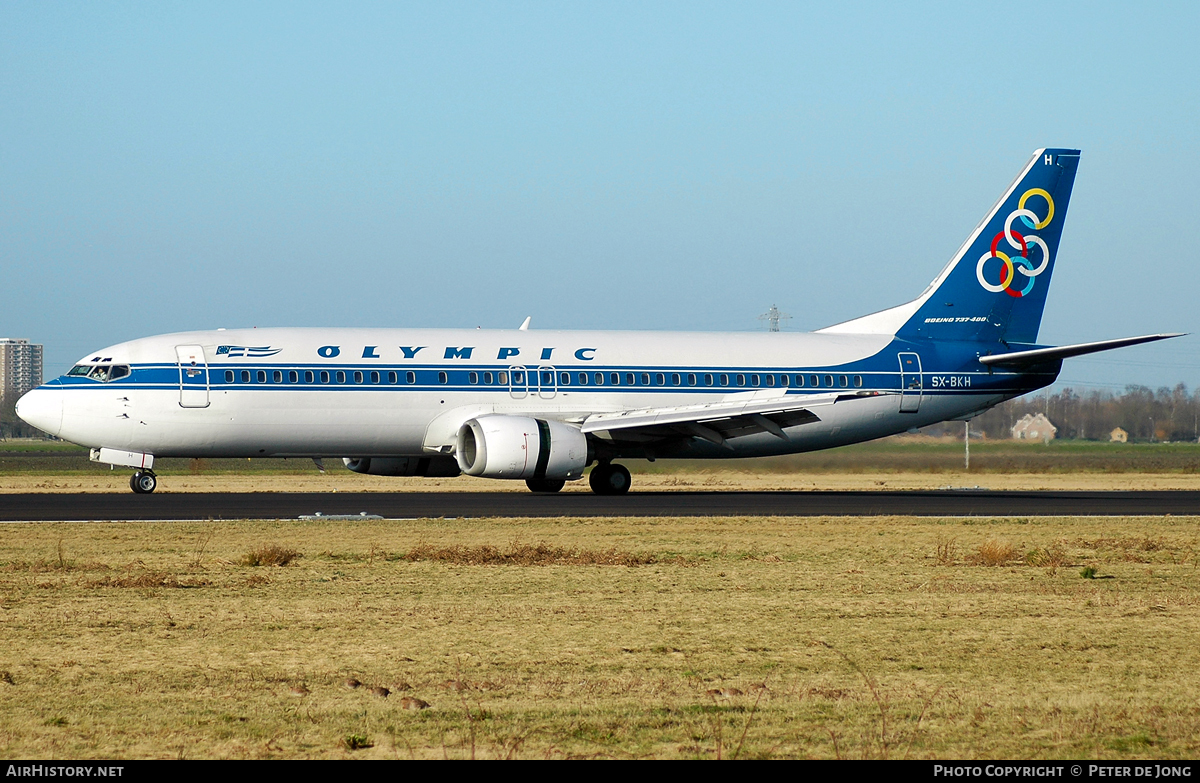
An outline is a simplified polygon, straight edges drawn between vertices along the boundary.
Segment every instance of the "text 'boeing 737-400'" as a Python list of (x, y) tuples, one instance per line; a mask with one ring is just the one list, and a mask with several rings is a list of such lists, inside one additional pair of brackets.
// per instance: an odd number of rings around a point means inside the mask
[(89, 353), (65, 375), (25, 394), (16, 405), (20, 417), (39, 429), (91, 448), (92, 460), (136, 469), (129, 484), (139, 494), (155, 490), (154, 460), (163, 457), (340, 457), (355, 472), (388, 476), (472, 476), (525, 481), (532, 491), (555, 492), (593, 466), (589, 483), (597, 494), (626, 493), (631, 474), (615, 460), (674, 458), (738, 458), (806, 452), (866, 441), (947, 420), (968, 419), (999, 403), (1053, 383), (1065, 358), (1176, 336), (1159, 334), (1056, 347), (1036, 342), (1079, 158), (1077, 149), (1039, 150), (945, 268), (918, 298), (899, 306), (809, 333), (648, 333), (594, 331), (482, 330), (272, 328), (179, 333), (134, 340)]

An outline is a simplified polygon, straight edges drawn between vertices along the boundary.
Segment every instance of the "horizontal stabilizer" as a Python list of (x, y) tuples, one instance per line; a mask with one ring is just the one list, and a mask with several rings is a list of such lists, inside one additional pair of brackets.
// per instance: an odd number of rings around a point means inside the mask
[(981, 356), (979, 360), (982, 364), (991, 366), (1016, 367), (1034, 365), (1139, 344), (1183, 336), (1182, 332), (1133, 337), (1065, 346), (1042, 348), (1002, 354)]

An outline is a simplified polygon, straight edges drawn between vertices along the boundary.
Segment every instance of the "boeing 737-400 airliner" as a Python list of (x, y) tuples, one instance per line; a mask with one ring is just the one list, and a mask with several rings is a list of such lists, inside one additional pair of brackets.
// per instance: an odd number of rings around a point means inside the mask
[(179, 333), (130, 341), (90, 353), (64, 375), (22, 396), (16, 412), (34, 427), (90, 448), (93, 461), (135, 468), (129, 484), (136, 493), (154, 492), (156, 457), (341, 457), (352, 471), (383, 476), (471, 476), (524, 480), (532, 491), (553, 493), (594, 465), (589, 483), (597, 494), (626, 493), (631, 476), (617, 459), (753, 457), (811, 451), (865, 441), (948, 420), (966, 420), (1003, 401), (1052, 384), (1064, 358), (1177, 336), (1160, 334), (1057, 347), (1037, 344), (1039, 327), (1079, 159), (1079, 150), (1039, 149), (935, 280), (912, 302), (809, 333), (653, 333), (556, 331), (280, 328)]

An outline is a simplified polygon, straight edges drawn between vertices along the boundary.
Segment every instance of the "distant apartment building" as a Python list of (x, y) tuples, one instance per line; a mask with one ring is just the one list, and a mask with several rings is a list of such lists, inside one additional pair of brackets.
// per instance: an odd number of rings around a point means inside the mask
[(42, 384), (43, 376), (43, 346), (39, 344), (32, 344), (26, 339), (0, 338), (0, 397), (11, 400)]

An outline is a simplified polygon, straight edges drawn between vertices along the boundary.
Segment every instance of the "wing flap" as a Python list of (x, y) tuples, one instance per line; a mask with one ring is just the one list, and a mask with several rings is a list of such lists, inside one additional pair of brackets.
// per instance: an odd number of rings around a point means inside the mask
[(699, 405), (641, 409), (590, 415), (580, 427), (584, 433), (606, 434), (610, 439), (637, 441), (695, 437), (725, 446), (728, 439), (766, 432), (786, 440), (785, 428), (820, 421), (820, 416), (812, 410), (844, 401), (879, 395), (879, 392), (860, 392), (778, 396), (770, 398), (736, 399)]

